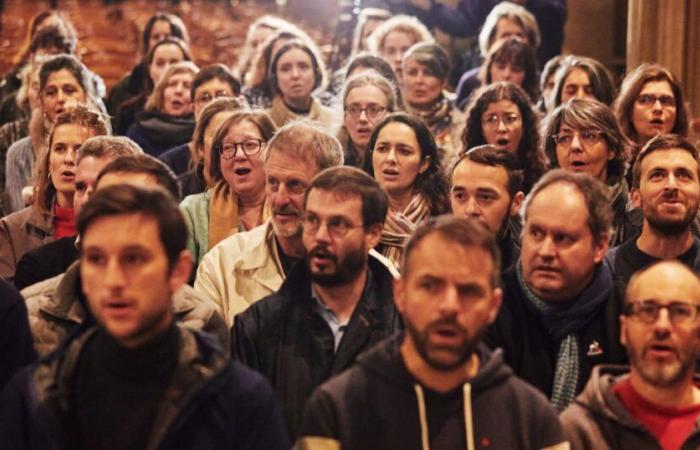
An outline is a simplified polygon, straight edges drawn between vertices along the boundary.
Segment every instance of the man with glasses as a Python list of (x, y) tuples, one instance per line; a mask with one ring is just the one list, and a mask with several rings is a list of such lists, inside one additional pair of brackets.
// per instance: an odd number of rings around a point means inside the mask
[(213, 300), (230, 327), (235, 315), (245, 310), (256, 301), (278, 290), (294, 265), (305, 257), (302, 241), (302, 216), (304, 195), (311, 179), (321, 170), (342, 164), (343, 155), (340, 143), (318, 126), (306, 121), (295, 121), (283, 126), (268, 143), (265, 155), (266, 188), (266, 199), (272, 217), (266, 223), (249, 231), (237, 233), (218, 243), (201, 259), (194, 286), (197, 291)]
[(559, 411), (563, 410), (581, 390), (595, 365), (603, 363), (625, 363), (625, 354), (619, 342), (618, 316), (621, 302), (616, 298), (612, 272), (604, 260), (608, 245), (612, 212), (604, 185), (591, 176), (562, 170), (551, 170), (535, 185), (525, 201), (520, 257), (513, 270), (505, 276), (503, 305), (495, 322), (486, 336), (486, 343), (503, 349), (506, 362), (518, 376), (544, 392)]
[(626, 347), (631, 366), (597, 366), (584, 391), (561, 416), (565, 432), (574, 449), (609, 449), (613, 448), (638, 449), (700, 448), (700, 433), (696, 424), (700, 413), (700, 389), (696, 384), (695, 364), (700, 354), (700, 330), (697, 311), (700, 307), (700, 281), (695, 273), (679, 261), (665, 261), (656, 263), (632, 276), (628, 285), (625, 298), (625, 312), (620, 316), (621, 341)]
[(232, 344), (235, 357), (266, 376), (271, 382), (278, 398), (291, 435), (295, 437), (300, 430), (303, 407), (315, 388), (332, 376), (342, 372), (353, 363), (357, 355), (400, 328), (400, 318), (393, 304), (392, 285), (394, 277), (398, 275), (386, 261), (368, 253), (378, 244), (388, 207), (388, 196), (370, 176), (356, 168), (337, 167), (322, 171), (312, 180), (304, 198), (303, 233), (302, 240), (306, 255), (303, 263), (295, 266), (277, 292), (255, 303), (243, 313), (236, 316), (232, 331)]
[[(664, 259), (676, 259), (696, 270), (700, 270), (700, 241), (692, 234), (692, 225), (696, 219), (700, 197), (700, 158), (697, 148), (687, 139), (678, 135), (659, 135), (647, 143), (638, 156), (633, 167), (633, 182), (631, 197), (633, 205), (641, 210), (643, 221), (642, 231), (638, 238), (631, 239), (610, 251), (607, 258), (617, 279), (624, 286), (635, 272), (657, 261)], [(638, 214), (638, 210), (629, 214)]]

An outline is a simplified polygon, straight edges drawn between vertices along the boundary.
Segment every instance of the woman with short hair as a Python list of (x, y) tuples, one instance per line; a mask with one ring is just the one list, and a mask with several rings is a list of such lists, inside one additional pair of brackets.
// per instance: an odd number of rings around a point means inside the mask
[(190, 239), (188, 245), (194, 256), (197, 264), (208, 250), (222, 240), (234, 233), (252, 229), (260, 225), (269, 218), (269, 212), (265, 206), (265, 175), (263, 159), (263, 152), (276, 130), (274, 124), (268, 115), (261, 111), (238, 111), (227, 117), (219, 127), (209, 150), (208, 158), (211, 162), (208, 172), (213, 185), (206, 192), (189, 196), (184, 199), (181, 205), (190, 230)]
[(614, 215), (613, 220), (613, 231), (610, 243), (611, 247), (622, 243), (640, 229), (632, 230), (625, 225), (626, 212), (630, 209), (628, 186), (625, 177), (631, 147), (631, 143), (624, 135), (612, 110), (606, 105), (596, 100), (582, 99), (573, 99), (557, 107), (547, 118), (543, 128), (544, 152), (549, 162), (550, 168), (562, 168), (566, 170), (586, 173), (598, 179), (608, 186)]
[(365, 160), (365, 171), (375, 178), (380, 186), (387, 192), (389, 200), (389, 210), (384, 226), (378, 250), (396, 265), (400, 265), (403, 245), (418, 225), (428, 217), (443, 214), (449, 210), (449, 195), (448, 183), (439, 158), (438, 148), (428, 127), (419, 119), (408, 114), (399, 112), (387, 116), (376, 127), (369, 142), (370, 153)]

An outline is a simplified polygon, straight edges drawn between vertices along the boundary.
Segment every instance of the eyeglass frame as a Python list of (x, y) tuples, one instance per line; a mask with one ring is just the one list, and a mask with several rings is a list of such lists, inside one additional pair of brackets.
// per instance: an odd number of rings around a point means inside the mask
[[(560, 146), (564, 148), (569, 148), (573, 142), (573, 139), (577, 133), (583, 146), (591, 146), (596, 144), (606, 137), (605, 131), (588, 129), (579, 131), (575, 130), (570, 136), (571, 137), (571, 141), (567, 143), (560, 142), (561, 136), (560, 138), (559, 133), (552, 135), (551, 138), (555, 143), (555, 145)], [(585, 133), (589, 133), (597, 137), (594, 141), (588, 142), (586, 140), (582, 134)], [(565, 137), (569, 137), (567, 134)]]
[[(353, 120), (357, 120), (361, 118), (363, 112), (364, 112), (368, 120), (374, 121), (383, 113), (387, 112), (389, 108), (376, 104), (370, 104), (364, 107), (358, 107), (358, 111), (354, 113), (350, 111), (352, 104), (344, 108), (344, 112), (350, 116)], [(381, 109), (375, 114), (371, 115), (370, 114), (369, 108), (376, 106)]]
[[(511, 129), (518, 121), (522, 123), (522, 115), (512, 112), (514, 113), (508, 113), (501, 116), (495, 113), (490, 114), (482, 116), (481, 121), (481, 126), (491, 129), (497, 129), (502, 122), (507, 129)], [(489, 118), (494, 118), (498, 120), (494, 122), (488, 122)]]
[[(653, 107), (656, 103), (658, 101), (662, 107), (673, 108), (677, 108), (675, 96), (665, 94), (661, 95), (649, 94), (640, 94), (635, 98), (635, 102), (642, 107), (647, 108)], [(642, 101), (643, 98), (653, 99), (653, 101), (647, 103)], [(669, 101), (666, 99), (672, 99)]]
[[(214, 96), (212, 96), (207, 92), (204, 93), (198, 97), (195, 98), (194, 101), (196, 104), (200, 104), (204, 102), (208, 103), (216, 99), (226, 97), (231, 97), (235, 96), (229, 93), (222, 90), (218, 90), (220, 91), (216, 91)], [(203, 98), (205, 94), (209, 96), (210, 98), (205, 100), (204, 98)]]
[[(334, 239), (343, 239), (351, 230), (359, 228), (366, 228), (364, 224), (348, 226), (348, 221), (341, 217), (336, 216), (325, 222), (325, 224), (328, 234)], [(315, 214), (305, 213), (302, 218), (303, 233), (316, 234), (321, 227), (322, 222)], [(313, 216), (317, 221), (315, 225), (309, 225), (309, 221)], [(334, 227), (342, 224), (346, 226), (345, 230), (340, 230)], [(342, 222), (335, 225), (331, 222), (335, 220), (342, 220)]]
[[(628, 317), (633, 317), (637, 319), (642, 323), (649, 325), (654, 324), (659, 318), (660, 313), (662, 309), (667, 309), (669, 321), (675, 326), (681, 326), (691, 324), (697, 320), (700, 312), (700, 305), (684, 302), (676, 301), (663, 305), (650, 300), (631, 302), (625, 305), (623, 314)], [(692, 317), (685, 319), (680, 319), (672, 313), (672, 308), (679, 306), (688, 307), (693, 313)], [(643, 318), (640, 314), (639, 310), (634, 309), (642, 306), (649, 306), (655, 309), (653, 317)]]
[[(255, 138), (251, 138), (241, 142), (232, 142), (223, 144), (219, 146), (218, 151), (219, 154), (223, 159), (228, 160), (234, 159), (237, 153), (239, 148), (245, 156), (254, 156), (258, 154), (262, 151), (263, 146), (267, 143), (265, 140)], [(244, 149), (243, 145), (248, 142), (253, 142), (253, 141), (257, 142), (258, 146), (257, 150), (252, 152), (248, 152)], [(226, 146), (233, 146), (233, 152), (230, 156), (226, 156), (224, 152)]]

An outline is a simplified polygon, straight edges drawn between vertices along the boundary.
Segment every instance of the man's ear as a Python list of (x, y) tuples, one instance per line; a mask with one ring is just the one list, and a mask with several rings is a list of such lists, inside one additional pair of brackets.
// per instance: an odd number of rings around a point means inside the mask
[(630, 196), (631, 204), (634, 208), (641, 208), (641, 199), (640, 195), (639, 188), (632, 188), (630, 192)]
[(597, 264), (602, 262), (609, 248), (610, 234), (608, 233), (603, 233), (603, 234), (598, 242), (594, 243), (594, 262)]
[(501, 306), (503, 297), (503, 292), (501, 288), (495, 288), (493, 291), (492, 300), (489, 312), (488, 319), (488, 323), (491, 324), (495, 321)]
[(379, 223), (369, 226), (365, 233), (365, 243), (367, 251), (377, 246), (380, 240), (383, 227), (383, 224)]
[(627, 347), (627, 337), (626, 339), (627, 331), (627, 318), (626, 316), (621, 314), (619, 317), (620, 327), (620, 343), (625, 347)]
[(404, 312), (405, 302), (405, 292), (404, 279), (401, 277), (393, 279), (393, 286), (392, 284), (393, 292), (394, 302), (399, 313), (403, 316)]
[(518, 191), (514, 196), (511, 202), (510, 211), (510, 216), (513, 217), (517, 216), (520, 212), (520, 209), (522, 205), (522, 203), (525, 197), (524, 193), (522, 191)]
[(169, 277), (169, 283), (172, 292), (175, 292), (188, 282), (192, 270), (193, 258), (189, 250), (183, 250), (178, 256), (171, 266), (171, 271)]

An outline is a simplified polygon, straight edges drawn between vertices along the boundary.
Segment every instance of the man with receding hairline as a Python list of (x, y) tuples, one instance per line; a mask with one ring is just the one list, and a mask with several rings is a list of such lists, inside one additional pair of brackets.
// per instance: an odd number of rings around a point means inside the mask
[(565, 432), (574, 449), (681, 449), (700, 448), (700, 428), (697, 421), (700, 416), (700, 399), (699, 376), (695, 371), (696, 362), (700, 354), (700, 322), (697, 317), (700, 307), (700, 281), (695, 273), (679, 261), (663, 261), (654, 264), (632, 276), (626, 290), (624, 313), (620, 316), (621, 338), (629, 356), (630, 366), (597, 366), (584, 391), (561, 416)]

